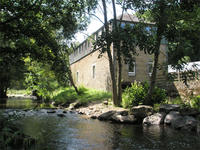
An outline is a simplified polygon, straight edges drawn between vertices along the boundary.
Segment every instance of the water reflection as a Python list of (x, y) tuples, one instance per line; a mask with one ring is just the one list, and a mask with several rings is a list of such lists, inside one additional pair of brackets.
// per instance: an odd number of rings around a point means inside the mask
[[(26, 114), (18, 123), (25, 133), (39, 140), (38, 142), (29, 149), (32, 150), (136, 150), (160, 150), (158, 149), (167, 150), (186, 150), (190, 149), (195, 150), (200, 149), (200, 138), (196, 134), (189, 132), (180, 132), (164, 126), (152, 126), (130, 125), (114, 124), (107, 122), (101, 122), (97, 120), (92, 120), (83, 118), (76, 114), (67, 112), (63, 118), (58, 117), (56, 113), (52, 114), (48, 114), (46, 109), (42, 109), (35, 111), (27, 111), (19, 110)], [(23, 107), (32, 106), (36, 105), (30, 103), (25, 100), (18, 100), (18, 102), (11, 100), (7, 102), (7, 108), (18, 104), (23, 105)], [(63, 110), (57, 110), (59, 114)], [(27, 105), (23, 104), (23, 102), (27, 102)]]
[(11, 108), (18, 109), (22, 109), (27, 108), (25, 109), (31, 108), (35, 108), (33, 107), (37, 105), (36, 101), (35, 103), (32, 99), (26, 99), (20, 98), (22, 99), (16, 98), (9, 98), (7, 99), (0, 99), (0, 108), (3, 109), (7, 109), (5, 108), (9, 109), (13, 109)]
[(59, 118), (52, 114), (36, 116), (28, 117), (23, 119), (22, 124), (24, 131), (30, 135), (38, 138), (40, 142), (33, 146), (30, 150), (38, 150), (42, 149), (55, 150), (105, 150), (111, 150), (115, 149), (120, 150), (128, 150), (135, 149), (152, 150), (163, 149), (169, 150), (174, 149), (178, 150), (195, 149), (200, 149), (200, 140), (198, 136), (194, 134), (183, 132), (175, 131), (167, 127), (161, 126), (157, 126), (143, 127), (139, 125), (127, 125), (113, 124), (106, 122), (101, 122), (97, 120), (84, 119), (77, 115), (68, 113), (65, 118)]
[(7, 98), (0, 98), (0, 108), (5, 109), (6, 107), (7, 102)]

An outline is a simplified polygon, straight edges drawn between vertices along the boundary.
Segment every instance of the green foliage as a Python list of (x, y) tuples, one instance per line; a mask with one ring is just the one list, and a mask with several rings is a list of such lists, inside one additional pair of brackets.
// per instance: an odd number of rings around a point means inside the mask
[(179, 97), (177, 97), (170, 100), (167, 100), (166, 103), (171, 104), (176, 104), (180, 105), (184, 104), (183, 100)]
[(80, 93), (78, 96), (74, 89), (75, 88), (70, 87), (64, 88), (59, 91), (54, 95), (53, 100), (54, 100), (56, 104), (65, 105), (67, 105), (73, 102), (78, 101), (82, 103), (83, 104), (87, 104), (89, 102), (101, 100), (107, 99), (111, 98), (111, 94), (107, 92), (94, 90), (95, 89), (88, 89), (82, 86), (78, 88), (78, 89)]
[(176, 104), (181, 105), (179, 106), (183, 109), (189, 110), (187, 109), (191, 110), (189, 109), (195, 109), (200, 111), (200, 95), (197, 96), (195, 96), (187, 99), (189, 100), (185, 101), (180, 97), (178, 97), (171, 99), (165, 99), (167, 100), (163, 103), (172, 104)]
[(190, 102), (190, 106), (193, 108), (198, 109), (200, 112), (200, 95), (199, 94), (198, 96), (191, 98)]
[(36, 94), (40, 97), (46, 101), (50, 100), (51, 97), (54, 90), (59, 87), (59, 85), (56, 79), (56, 77), (54, 73), (50, 68), (51, 67), (49, 64), (45, 64), (34, 61), (30, 61), (30, 59), (28, 58), (24, 61), (26, 61), (28, 73), (26, 75), (26, 80), (25, 78), (26, 83), (26, 87), (27, 85), (29, 91), (32, 91), (36, 90)]
[(18, 90), (14, 89), (8, 89), (8, 94), (15, 95), (30, 95), (31, 93), (31, 91), (23, 89), (22, 91), (22, 89), (20, 90), (16, 89)]
[(126, 88), (123, 94), (122, 106), (126, 108), (129, 107), (133, 106), (138, 105), (143, 102), (143, 101), (145, 98), (146, 94), (145, 91), (146, 93), (144, 86), (140, 83), (134, 82), (131, 86), (131, 87)]
[(135, 106), (141, 104), (145, 104), (147, 103), (152, 105), (158, 103), (160, 103), (165, 100), (166, 96), (165, 90), (161, 89), (157, 87), (154, 88), (153, 93), (151, 99), (148, 99), (148, 103), (146, 99), (146, 98), (149, 87), (149, 84), (146, 82), (142, 84), (143, 83), (134, 82), (131, 86), (131, 87), (126, 88), (123, 94), (122, 105), (125, 108), (132, 107), (130, 106)]
[(160, 108), (161, 103), (157, 103), (153, 105), (153, 108), (154, 112), (158, 112)]
[(28, 145), (29, 147), (31, 143), (36, 142), (34, 141), (36, 140), (31, 137), (24, 134), (23, 132), (15, 122), (18, 118), (19, 120), (19, 116), (15, 115), (12, 116), (8, 118), (3, 116), (4, 115), (0, 114), (0, 149), (11, 149), (9, 148), (15, 149), (15, 147), (21, 147), (28, 148)]
[(181, 99), (181, 97), (178, 97), (174, 98), (170, 99), (172, 98), (165, 99), (167, 100), (163, 103), (172, 104), (174, 104), (181, 105), (179, 106), (183, 109), (191, 108), (190, 107), (189, 103), (186, 102)]
[(24, 66), (24, 58), (29, 57), (35, 60), (39, 61), (43, 63), (49, 63), (52, 67), (51, 69), (55, 71), (58, 76), (62, 69), (62, 62), (59, 55), (61, 50), (66, 46), (62, 41), (66, 40), (70, 40), (78, 30), (82, 30), (87, 26), (88, 20), (87, 12), (93, 9), (96, 4), (95, 0), (90, 1), (86, 0), (68, 1), (64, 0), (54, 1), (46, 1), (42, 0), (30, 1), (32, 0), (23, 1), (13, 0), (12, 2), (8, 1), (1, 1), (0, 8), (0, 50), (1, 54), (0, 59), (0, 68), (1, 72), (0, 77), (0, 97), (6, 97), (7, 88), (11, 87), (10, 86), (11, 80), (23, 79), (23, 75), (25, 72), (23, 68)]

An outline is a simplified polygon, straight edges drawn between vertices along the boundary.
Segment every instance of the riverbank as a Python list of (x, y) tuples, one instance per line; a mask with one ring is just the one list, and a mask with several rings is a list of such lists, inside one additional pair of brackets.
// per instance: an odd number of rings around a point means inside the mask
[[(152, 107), (143, 105), (136, 106), (131, 108), (132, 109), (126, 109), (119, 107), (115, 107), (113, 106), (111, 101), (107, 100), (102, 100), (98, 101), (98, 100), (86, 102), (87, 101), (80, 101), (81, 98), (84, 99), (81, 95), (78, 100), (67, 105), (70, 107), (68, 107), (64, 105), (57, 105), (56, 103), (52, 103), (56, 108), (69, 110), (71, 112), (75, 112), (79, 114), (84, 115), (84, 118), (88, 118), (101, 120), (119, 123), (132, 124), (142, 124), (146, 126), (157, 125), (163, 125), (169, 126), (175, 129), (182, 130), (196, 131), (200, 134), (200, 112), (193, 109), (185, 110), (181, 109), (179, 105), (166, 105), (163, 109), (163, 107), (160, 108), (158, 112), (155, 112)], [(20, 95), (9, 95), (10, 97), (19, 98), (17, 97), (23, 98), (27, 97), (28, 98), (33, 98), (30, 96), (22, 95), (18, 94)], [(58, 116), (64, 117), (66, 115), (59, 114)], [(97, 96), (99, 94), (93, 94), (93, 95)], [(54, 112), (53, 110), (52, 113)]]
[[(23, 117), (17, 120), (18, 124), (15, 123), (19, 128), (23, 130), (25, 134), (36, 138), (36, 143), (25, 149), (37, 150), (42, 149), (52, 149), (56, 150), (65, 149), (74, 149), (81, 150), (84, 148), (85, 150), (98, 149), (103, 149), (107, 150), (114, 149), (122, 150), (137, 149), (174, 149), (178, 150), (189, 149), (200, 149), (200, 139), (196, 134), (188, 132), (180, 132), (164, 126), (147, 126), (117, 123), (113, 123), (85, 118), (85, 115), (83, 116), (77, 114), (72, 111), (67, 111), (64, 109), (48, 109), (24, 110), (20, 109), (16, 110), (4, 110), (5, 114), (17, 114)], [(62, 114), (61, 116), (58, 114)]]
[(68, 108), (68, 110), (77, 112), (79, 114), (84, 115), (85, 118), (97, 119), (100, 120), (113, 122), (118, 123), (138, 124), (142, 124), (145, 126), (155, 126), (163, 125), (168, 126), (176, 130), (181, 130), (192, 131), (196, 132), (200, 135), (200, 112), (194, 109), (186, 110), (181, 109), (179, 105), (167, 104), (160, 105), (159, 112), (154, 112), (152, 107), (150, 106), (141, 105), (133, 107), (130, 109), (126, 109), (119, 107), (115, 107), (108, 102), (109, 101), (105, 101), (103, 102), (95, 102), (91, 103), (86, 106), (82, 106), (77, 102), (71, 104)]
[(35, 99), (33, 100), (38, 99), (36, 97), (28, 94), (8, 94), (8, 96), (7, 94), (8, 98), (12, 98), (21, 99)]

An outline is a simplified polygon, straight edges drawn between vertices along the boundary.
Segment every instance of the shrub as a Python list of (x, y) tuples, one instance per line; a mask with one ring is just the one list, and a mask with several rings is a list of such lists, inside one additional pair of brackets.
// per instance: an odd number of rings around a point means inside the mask
[(0, 149), (6, 149), (4, 150), (10, 149), (14, 149), (18, 147), (23, 147), (24, 149), (28, 149), (28, 147), (32, 144), (36, 142), (36, 139), (25, 134), (24, 135), (24, 131), (21, 129), (19, 124), (16, 124), (16, 121), (21, 117), (16, 114), (12, 116), (8, 117), (6, 117), (2, 114), (0, 112)]
[(197, 96), (193, 98), (191, 98), (190, 102), (190, 106), (193, 108), (200, 110), (200, 95)]
[(126, 88), (123, 94), (122, 105), (125, 108), (140, 104), (140, 102), (141, 104), (146, 96), (145, 90), (144, 86), (140, 83), (134, 82), (135, 83), (131, 84), (131, 87)]
[(156, 103), (159, 103), (165, 100), (166, 96), (165, 90), (161, 89), (157, 87), (154, 88), (152, 96), (150, 99), (146, 100), (147, 92), (148, 94), (149, 85), (146, 81), (145, 83), (134, 82), (131, 86), (131, 87), (126, 88), (123, 94), (122, 105), (125, 108), (132, 107), (130, 106), (135, 106), (141, 104), (148, 104), (152, 105)]

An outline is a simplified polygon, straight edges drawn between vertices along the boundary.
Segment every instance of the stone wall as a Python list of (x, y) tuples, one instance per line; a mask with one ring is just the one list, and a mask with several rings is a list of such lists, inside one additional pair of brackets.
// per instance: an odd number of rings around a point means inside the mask
[[(99, 51), (93, 51), (81, 58), (71, 64), (72, 75), (77, 86), (83, 85), (89, 88), (92, 88), (107, 91), (111, 91), (111, 80), (109, 67), (109, 63), (107, 55), (107, 53), (104, 53), (101, 58), (98, 58), (99, 54)], [(136, 80), (141, 82), (145, 81), (149, 81), (150, 77), (149, 73), (148, 72), (148, 62), (151, 61), (153, 62), (153, 55), (148, 55), (143, 52), (139, 52), (139, 56), (135, 56), (136, 68), (136, 72), (135, 76), (129, 76), (128, 73), (128, 66), (127, 64), (123, 64), (122, 77), (122, 83), (126, 83), (125, 84), (133, 82)], [(160, 83), (165, 86), (166, 85), (165, 70), (166, 69), (160, 69), (162, 70), (158, 70), (157, 81), (157, 83)], [(166, 47), (165, 45), (161, 45), (162, 52), (161, 53), (159, 58), (159, 62), (160, 66), (164, 66), (163, 65), (167, 60), (166, 51)], [(95, 65), (95, 77), (93, 77), (93, 68)], [(117, 70), (117, 65), (115, 65), (115, 66)]]
[(200, 95), (200, 80), (191, 80), (187, 82), (188, 86), (185, 85), (182, 81), (178, 81), (170, 82), (168, 84), (168, 91), (171, 96), (181, 96), (183, 98), (187, 98), (187, 97)]
[[(109, 62), (107, 56), (107, 55), (105, 52), (101, 58), (98, 58), (99, 54), (99, 51), (95, 51), (84, 57), (78, 61), (72, 64), (71, 65), (72, 74), (76, 85), (81, 86), (79, 85), (84, 85), (85, 87), (92, 88), (100, 90), (109, 91), (111, 91), (111, 81), (109, 69)], [(95, 66), (95, 75), (93, 78), (93, 66)], [(77, 75), (77, 71), (78, 73), (78, 78)]]
[[(137, 56), (135, 56), (135, 75), (133, 76), (129, 75), (128, 72), (128, 64), (123, 63), (122, 74), (122, 82), (126, 83), (130, 83), (136, 81), (134, 80), (142, 82), (145, 81), (149, 81), (151, 76), (150, 75), (148, 71), (148, 64), (149, 62), (153, 62), (153, 55), (149, 55), (144, 53), (143, 51), (139, 51), (139, 55)], [(166, 85), (166, 76), (167, 72), (166, 68), (167, 58), (167, 49), (166, 45), (161, 45), (161, 52), (159, 56), (159, 68), (161, 68), (157, 70), (157, 85), (161, 87), (167, 86)]]

